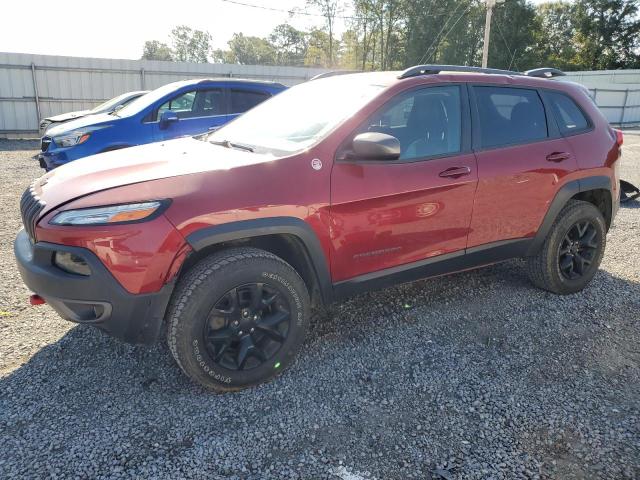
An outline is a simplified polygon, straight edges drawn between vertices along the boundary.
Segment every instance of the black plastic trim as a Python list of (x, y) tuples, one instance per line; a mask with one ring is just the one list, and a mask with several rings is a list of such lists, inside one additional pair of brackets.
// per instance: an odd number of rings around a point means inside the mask
[(471, 269), (523, 256), (527, 251), (532, 240), (531, 238), (500, 241), (427, 259), (362, 275), (336, 283), (334, 287), (336, 301), (364, 292), (385, 288), (390, 286)]
[[(560, 188), (556, 194), (526, 254), (527, 255), (534, 255), (540, 249), (546, 238), (555, 220), (562, 209), (572, 197), (579, 193), (585, 192), (593, 190), (604, 189), (611, 192), (612, 188), (610, 178), (606, 176), (594, 176), (575, 180), (567, 183)], [(612, 208), (613, 210), (615, 201), (612, 194)], [(615, 210), (611, 211), (611, 219), (615, 214)]]
[(233, 222), (204, 228), (188, 235), (186, 239), (190, 246), (196, 251), (215, 245), (235, 240), (268, 235), (288, 234), (297, 237), (306, 249), (313, 267), (322, 297), (325, 303), (333, 302), (333, 292), (329, 265), (319, 240), (314, 232), (306, 222), (296, 217), (271, 217), (267, 218)]
[[(132, 343), (154, 343), (158, 338), (167, 306), (174, 287), (173, 283), (165, 284), (160, 291), (146, 294), (132, 294), (125, 290), (94, 253), (84, 248), (41, 242), (32, 244), (25, 231), (21, 229), (15, 241), (14, 251), (19, 271), (26, 286), (31, 290), (42, 297), (65, 319), (80, 323), (89, 323), (124, 341)], [(53, 265), (53, 255), (55, 251), (69, 252), (83, 258), (90, 265), (91, 275), (83, 276), (67, 273)]]

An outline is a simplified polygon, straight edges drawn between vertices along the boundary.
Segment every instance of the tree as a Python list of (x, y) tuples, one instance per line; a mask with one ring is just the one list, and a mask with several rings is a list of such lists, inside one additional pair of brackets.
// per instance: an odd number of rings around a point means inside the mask
[(155, 40), (146, 41), (143, 48), (143, 53), (141, 59), (146, 60), (150, 60), (173, 61), (173, 55), (171, 50), (168, 45), (162, 42)]
[(282, 65), (291, 65), (296, 66), (303, 65), (308, 45), (307, 33), (296, 29), (287, 23), (276, 26), (267, 39), (275, 51), (275, 63)]
[(577, 69), (576, 60), (576, 46), (574, 40), (576, 33), (576, 7), (574, 3), (558, 1), (541, 4), (537, 8), (537, 14), (539, 25), (536, 35), (536, 47), (540, 61), (546, 65), (566, 70)]
[(171, 33), (171, 37), (175, 61), (202, 63), (207, 63), (212, 52), (211, 45), (212, 37), (209, 32), (198, 30), (194, 30), (187, 26), (181, 25), (173, 29)]
[(315, 28), (310, 31), (308, 35), (308, 46), (305, 57), (305, 66), (322, 67), (326, 67), (330, 65), (329, 56), (330, 49), (329, 46), (329, 35), (323, 30)]
[(317, 7), (321, 12), (325, 19), (325, 25), (327, 29), (328, 37), (328, 63), (326, 66), (331, 67), (334, 62), (334, 30), (336, 17), (343, 9), (337, 0), (307, 0), (307, 3), (312, 6)]
[(265, 39), (253, 36), (245, 36), (241, 33), (234, 33), (231, 40), (228, 42), (229, 50), (223, 53), (223, 59), (226, 63), (249, 64), (272, 65), (276, 63), (276, 52), (272, 45)]
[(638, 17), (639, 7), (637, 0), (578, 0), (576, 7), (575, 19), (576, 27), (576, 63), (585, 69), (606, 69), (631, 68), (640, 66), (640, 58), (638, 51), (640, 44), (640, 21)]
[(513, 0), (498, 5), (494, 10), (489, 51), (489, 66), (495, 68), (526, 70), (539, 66), (540, 60), (535, 48), (536, 40), (536, 32), (540, 30), (535, 8), (525, 0)]

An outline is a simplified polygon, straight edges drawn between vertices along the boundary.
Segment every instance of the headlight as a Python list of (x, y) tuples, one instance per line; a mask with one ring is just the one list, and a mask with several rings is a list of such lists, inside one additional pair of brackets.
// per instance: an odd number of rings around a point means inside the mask
[(65, 147), (70, 147), (76, 145), (81, 144), (87, 141), (90, 137), (90, 133), (82, 131), (75, 131), (60, 136), (54, 137), (54, 141), (58, 146)]
[(64, 211), (56, 215), (50, 222), (52, 225), (100, 225), (120, 223), (135, 222), (144, 220), (148, 220), (161, 212), (168, 203), (167, 201), (150, 201), (148, 202), (127, 204), (81, 209)]

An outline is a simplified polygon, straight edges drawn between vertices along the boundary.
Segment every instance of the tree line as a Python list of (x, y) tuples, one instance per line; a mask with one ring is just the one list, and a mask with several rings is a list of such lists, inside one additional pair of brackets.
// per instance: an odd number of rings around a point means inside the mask
[[(229, 41), (227, 49), (212, 49), (212, 34), (180, 25), (171, 32), (170, 45), (154, 40), (145, 42), (142, 59), (156, 60), (271, 65), (307, 66), (361, 70), (392, 70), (423, 63), (479, 65), (481, 60), (486, 7), (482, 0), (353, 0), (350, 9), (341, 0), (308, 0), (308, 6), (316, 8), (322, 24), (307, 31), (299, 30), (287, 23), (276, 26), (270, 34), (264, 38), (235, 33)], [(526, 0), (507, 0), (494, 8), (489, 51), (489, 67), (522, 70), (542, 66), (551, 66), (567, 70), (586, 70), (640, 68), (640, 0), (597, 0), (555, 1), (534, 5)], [(336, 20), (340, 17), (346, 22), (346, 28), (340, 36), (335, 35)]]

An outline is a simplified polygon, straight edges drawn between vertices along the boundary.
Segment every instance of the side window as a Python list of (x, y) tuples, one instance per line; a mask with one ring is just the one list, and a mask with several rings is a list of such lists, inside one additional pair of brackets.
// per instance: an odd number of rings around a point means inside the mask
[(546, 117), (543, 104), (536, 90), (502, 87), (474, 87), (478, 109), (481, 147), (485, 148), (503, 146), (530, 142), (543, 139), (548, 136)]
[(547, 91), (544, 96), (549, 102), (560, 131), (564, 135), (570, 134), (582, 131), (590, 127), (589, 122), (579, 107), (571, 98), (564, 94), (560, 93)]
[(243, 113), (248, 110), (261, 103), (271, 97), (268, 93), (256, 91), (232, 89), (231, 92), (231, 109), (230, 113), (234, 114), (237, 113)]
[(221, 115), (225, 114), (224, 102), (224, 98), (222, 89), (219, 88), (215, 89), (201, 90), (197, 92), (195, 103), (196, 107), (193, 116), (202, 117)]
[(393, 99), (378, 112), (368, 119), (355, 134), (371, 131), (384, 133), (394, 136), (400, 141), (401, 147), (400, 160), (408, 160), (455, 153), (461, 151), (461, 101), (460, 86), (442, 86), (425, 88), (402, 94)]
[(158, 108), (157, 120), (159, 120), (164, 111), (170, 110), (176, 113), (179, 118), (187, 118), (191, 113), (193, 108), (196, 95), (196, 91), (189, 91), (171, 99)]

